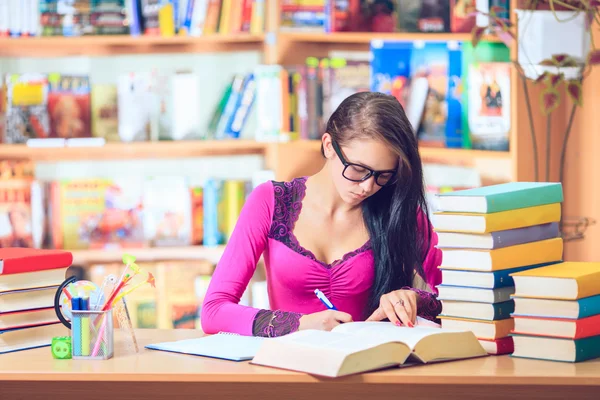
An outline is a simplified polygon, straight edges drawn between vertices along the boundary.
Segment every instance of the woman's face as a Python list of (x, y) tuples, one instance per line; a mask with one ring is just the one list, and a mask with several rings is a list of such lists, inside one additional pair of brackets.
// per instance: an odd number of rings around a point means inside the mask
[[(358, 165), (347, 167), (345, 174), (348, 177), (360, 178), (368, 174), (369, 170), (378, 171), (396, 171), (398, 163), (398, 157), (385, 142), (372, 139), (356, 139), (338, 147), (345, 162)], [(355, 182), (348, 179), (343, 175), (345, 167), (344, 163), (337, 154), (330, 136), (326, 135), (325, 145), (326, 153), (330, 166), (333, 181), (342, 200), (350, 205), (357, 205), (367, 198), (378, 192), (382, 187), (375, 182), (374, 175), (361, 182)], [(379, 177), (379, 182), (383, 183), (387, 177), (392, 177), (390, 172)]]

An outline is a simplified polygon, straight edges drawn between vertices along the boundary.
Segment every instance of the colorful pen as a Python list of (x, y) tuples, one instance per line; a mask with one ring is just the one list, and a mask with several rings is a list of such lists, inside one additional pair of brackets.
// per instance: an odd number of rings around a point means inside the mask
[(325, 294), (318, 289), (315, 289), (314, 292), (317, 297), (328, 309), (337, 311), (337, 309), (333, 304), (325, 295)]

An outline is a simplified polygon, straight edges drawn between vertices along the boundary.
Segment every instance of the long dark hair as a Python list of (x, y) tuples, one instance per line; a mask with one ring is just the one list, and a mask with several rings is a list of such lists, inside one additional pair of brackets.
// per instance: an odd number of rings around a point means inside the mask
[[(368, 230), (375, 263), (375, 278), (366, 312), (367, 316), (377, 308), (382, 295), (405, 286), (411, 286), (415, 272), (423, 277), (423, 263), (431, 238), (430, 224), (424, 190), (422, 164), (418, 148), (418, 142), (408, 119), (401, 105), (395, 97), (375, 92), (360, 92), (350, 96), (343, 101), (328, 120), (326, 131), (341, 146), (354, 139), (371, 138), (385, 142), (399, 156), (398, 171), (396, 183), (382, 187), (376, 194), (366, 199), (362, 205), (363, 219)], [(417, 228), (420, 225), (428, 234), (423, 236), (423, 231)], [(418, 219), (422, 219), (423, 224), (418, 223)]]

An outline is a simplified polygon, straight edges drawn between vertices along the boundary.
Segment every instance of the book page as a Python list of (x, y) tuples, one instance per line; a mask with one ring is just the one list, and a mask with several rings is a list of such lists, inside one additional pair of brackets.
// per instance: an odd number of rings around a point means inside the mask
[(342, 332), (331, 332), (315, 330), (302, 330), (289, 335), (282, 336), (271, 340), (276, 340), (279, 342), (292, 344), (297, 346), (308, 347), (315, 349), (322, 349), (332, 353), (332, 351), (346, 355), (349, 355), (359, 351), (365, 350), (389, 342), (389, 337), (385, 337), (380, 335), (362, 335), (359, 337), (353, 334), (349, 335)]
[(359, 342), (363, 342), (364, 340), (375, 341), (382, 343), (393, 341), (398, 341), (404, 343), (413, 350), (417, 343), (423, 338), (432, 335), (446, 333), (450, 331), (439, 328), (423, 326), (416, 326), (412, 328), (396, 326), (390, 322), (352, 322), (339, 325), (332, 330), (333, 333), (345, 334), (355, 336)]

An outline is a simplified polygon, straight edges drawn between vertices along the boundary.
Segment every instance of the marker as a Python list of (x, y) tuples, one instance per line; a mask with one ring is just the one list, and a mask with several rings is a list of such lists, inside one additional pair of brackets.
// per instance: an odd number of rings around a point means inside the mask
[(325, 295), (325, 294), (318, 289), (315, 289), (314, 292), (317, 297), (328, 309), (337, 311), (337, 309)]
[[(90, 340), (91, 342), (90, 333), (90, 321), (89, 314), (85, 314), (81, 318), (81, 323), (80, 327), (81, 331), (81, 356), (90, 356)], [(86, 297), (81, 299), (81, 311), (89, 311), (89, 298)]]
[[(73, 313), (72, 324), (72, 356), (81, 356), (81, 319), (79, 315)], [(71, 300), (72, 306), (72, 311), (81, 311), (81, 298), (77, 297), (73, 297)]]

